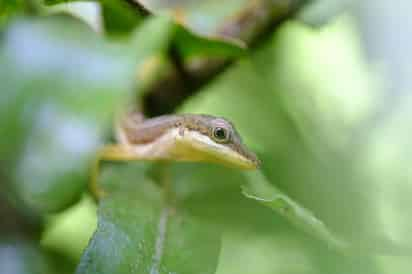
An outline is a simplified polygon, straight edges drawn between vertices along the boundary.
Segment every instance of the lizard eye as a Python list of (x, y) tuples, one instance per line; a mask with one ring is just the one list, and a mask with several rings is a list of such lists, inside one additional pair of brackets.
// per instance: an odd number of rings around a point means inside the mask
[(213, 139), (217, 142), (224, 143), (229, 141), (229, 134), (228, 130), (222, 127), (215, 127), (213, 130)]

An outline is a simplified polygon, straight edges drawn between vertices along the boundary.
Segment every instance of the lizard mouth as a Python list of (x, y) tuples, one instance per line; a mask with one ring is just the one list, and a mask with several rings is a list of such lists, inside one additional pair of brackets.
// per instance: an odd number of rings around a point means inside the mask
[(230, 143), (223, 144), (214, 142), (209, 136), (200, 133), (196, 131), (185, 131), (183, 135), (176, 135), (176, 151), (174, 151), (174, 158), (184, 161), (201, 162), (205, 162), (221, 164), (230, 167), (245, 169), (258, 169), (261, 163), (255, 154), (249, 150), (246, 146), (241, 143), (236, 144)]
[(192, 133), (186, 134), (182, 141), (184, 145), (188, 147), (188, 152), (191, 151), (191, 156), (187, 154), (187, 157), (192, 157), (197, 159), (194, 161), (205, 162), (209, 162), (222, 164), (228, 166), (244, 169), (254, 169), (259, 168), (261, 162), (258, 160), (257, 156), (243, 145), (218, 144), (209, 139), (208, 137), (194, 132), (190, 132)]

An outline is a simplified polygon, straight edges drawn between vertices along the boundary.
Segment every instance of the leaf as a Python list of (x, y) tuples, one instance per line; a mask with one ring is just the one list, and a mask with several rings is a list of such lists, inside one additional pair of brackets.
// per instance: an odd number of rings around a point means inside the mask
[[(406, 61), (411, 59), (411, 55), (408, 49), (412, 46), (412, 40), (410, 31), (412, 26), (412, 22), (409, 15), (412, 11), (412, 6), (410, 2), (405, 0), (400, 1), (398, 5), (394, 5), (389, 1), (380, 0), (372, 2), (368, 0), (356, 3), (352, 6), (353, 14), (359, 30), (359, 34), (362, 39), (364, 48), (368, 61), (373, 64), (378, 63), (380, 68), (373, 68), (373, 71), (380, 76), (379, 82), (384, 84), (382, 92), (385, 99), (388, 103), (383, 108), (381, 116), (376, 118), (380, 123), (381, 117), (389, 116), (391, 111), (395, 111), (408, 95), (412, 85), (412, 81), (409, 75), (412, 68), (411, 63)], [(398, 26), (402, 26), (402, 31), (397, 34)], [(378, 34), (374, 31), (376, 28), (380, 30)]]
[[(102, 26), (105, 33), (118, 35), (121, 34), (127, 34), (133, 31), (144, 19), (145, 15), (140, 13), (130, 4), (125, 1), (109, 0), (105, 0), (89, 2), (84, 2), (77, 0), (46, 0), (45, 4), (49, 6), (49, 10), (56, 11), (61, 11), (70, 13), (77, 12), (84, 12), (84, 8), (85, 4), (91, 4), (96, 6), (99, 13), (98, 18), (94, 21), (98, 24), (102, 23)], [(90, 20), (92, 16), (89, 13), (86, 19)]]
[(155, 14), (168, 14), (173, 18), (176, 23), (185, 27), (198, 35), (211, 39), (224, 41), (242, 47), (256, 34), (273, 20), (282, 16), (296, 4), (301, 4), (306, 1), (296, 1), (299, 3), (294, 3), (282, 1), (256, 1), (232, 0), (223, 2), (214, 0), (202, 1), (163, 1), (142, 0), (137, 1)]
[(135, 10), (132, 6), (125, 1), (101, 0), (102, 13), (103, 17), (104, 29), (109, 33), (113, 33), (118, 34), (127, 33), (135, 29), (137, 25), (141, 23), (144, 19), (144, 15)]
[(350, 3), (350, 2), (346, 0), (315, 0), (311, 1), (307, 1), (310, 2), (298, 13), (297, 18), (307, 25), (315, 27), (320, 27), (330, 22), (335, 18), (342, 14), (346, 11), (347, 13)]
[[(316, 32), (300, 24), (292, 22), (281, 28), (265, 46), (250, 56), (244, 58), (235, 66), (183, 106), (181, 112), (204, 113), (226, 117), (233, 121), (246, 142), (259, 156), (263, 163), (262, 172), (267, 181), (293, 200), (283, 199), (299, 213), (293, 217), (301, 218), (300, 223), (313, 223), (308, 226), (318, 226), (318, 231), (333, 231), (333, 236), (364, 252), (384, 254), (409, 254), (410, 248), (405, 234), (398, 234), (404, 241), (395, 241), (381, 224), (391, 221), (391, 215), (382, 215), (378, 212), (380, 197), (375, 190), (385, 184), (383, 178), (377, 180), (365, 160), (375, 156), (361, 154), (362, 149), (354, 145), (358, 131), (377, 110), (376, 102), (381, 100), (374, 78), (369, 73), (362, 57), (351, 22), (345, 16), (334, 24)], [(327, 226), (322, 228), (311, 220), (307, 211), (302, 211), (297, 208), (304, 208), (312, 212), (320, 222)], [(325, 241), (333, 246), (335, 241), (326, 235)], [(403, 212), (400, 207), (396, 207), (397, 212)]]
[(27, 0), (29, 1), (21, 0), (6, 0), (0, 2), (0, 30), (9, 23), (14, 19), (12, 18), (18, 17), (24, 15), (33, 15), (38, 14), (41, 9), (41, 5), (40, 0)]
[(299, 228), (315, 236), (329, 245), (336, 250), (342, 252), (349, 247), (347, 243), (338, 238), (329, 230), (325, 224), (314, 216), (311, 212), (294, 201), (274, 186), (270, 184), (261, 172), (253, 172), (245, 173), (248, 179), (248, 183), (242, 187), (242, 193), (248, 198), (253, 199), (272, 209), (284, 217)]
[(273, 218), (273, 213), (269, 210), (250, 199), (246, 199), (240, 191), (241, 186), (247, 183), (245, 176), (241, 171), (217, 165), (197, 163), (177, 163), (172, 165), (172, 171), (176, 193), (181, 205), (192, 215), (206, 223), (210, 224), (229, 234), (240, 231), (249, 230), (264, 234), (273, 233), (269, 227), (275, 226), (280, 227), (280, 219)]
[(218, 58), (235, 57), (239, 57), (246, 53), (245, 48), (240, 45), (235, 45), (227, 42), (214, 39), (209, 39), (206, 37), (199, 36), (184, 28), (184, 27), (178, 26), (175, 39), (175, 43), (181, 54), (185, 59), (200, 57), (213, 57)]
[(47, 5), (51, 5), (63, 3), (73, 2), (77, 2), (80, 0), (44, 0), (44, 3)]
[(96, 214), (97, 208), (96, 204), (90, 196), (84, 195), (80, 202), (69, 208), (56, 214), (47, 215), (46, 221), (43, 218), (44, 224), (40, 242), (40, 246), (48, 250), (52, 250), (56, 251), (75, 262), (76, 262), (76, 267), (84, 250), (97, 227), (97, 218)]
[(191, 216), (186, 209), (179, 205), (179, 201), (175, 201), (165, 189), (157, 186), (143, 174), (146, 173), (144, 164), (132, 165), (134, 169), (123, 167), (123, 173), (116, 169), (116, 174), (111, 170), (106, 169), (102, 175), (103, 185), (107, 195), (99, 204), (98, 219), (98, 228), (85, 252), (77, 270), (77, 274), (90, 273), (151, 273), (214, 273), (220, 248), (220, 237), (218, 232), (212, 229), (205, 223), (200, 222)]
[(3, 237), (0, 241), (0, 263), (2, 267), (2, 272), (9, 274), (19, 274), (23, 273), (32, 274), (55, 274), (59, 273), (66, 274), (72, 273), (73, 269), (73, 265), (64, 258), (60, 257), (56, 254), (45, 251), (35, 245), (33, 241), (20, 239), (10, 238), (7, 239)]
[[(357, 193), (358, 189), (366, 187), (358, 182), (363, 177), (348, 178), (348, 174), (359, 175), (349, 171), (342, 171), (353, 168), (345, 164), (341, 142), (345, 134), (349, 134), (350, 126), (339, 128), (343, 124), (335, 122), (345, 118), (355, 124), (362, 120), (364, 113), (360, 110), (350, 112), (349, 106), (345, 106), (345, 97), (336, 101), (328, 92), (336, 92), (332, 87), (326, 87), (325, 80), (322, 86), (313, 84), (316, 78), (328, 79), (326, 68), (318, 73), (309, 74), (304, 69), (302, 63), (312, 67), (322, 67), (317, 56), (321, 50), (322, 41), (319, 34), (313, 34), (301, 25), (289, 24), (276, 34), (268, 44), (249, 58), (244, 58), (238, 65), (227, 73), (200, 95), (189, 102), (184, 108), (184, 112), (207, 113), (227, 117), (233, 121), (249, 146), (257, 152), (263, 162), (262, 170), (265, 176), (272, 184), (276, 184), (282, 192), (295, 199), (299, 204), (315, 213), (324, 222), (334, 226), (330, 229), (338, 232), (344, 222), (353, 223), (353, 212), (357, 212), (359, 220), (363, 220), (361, 213), (367, 210), (368, 199), (363, 196), (358, 197), (352, 194), (352, 204), (343, 206), (343, 201), (335, 206), (342, 210), (341, 219), (336, 219), (336, 215), (324, 208), (323, 204), (330, 202), (327, 195), (322, 194), (327, 190), (334, 193), (336, 200), (343, 196), (338, 193)], [(359, 98), (367, 98), (366, 91), (361, 92), (365, 86), (363, 82), (355, 79), (349, 92), (357, 90)], [(330, 39), (326, 45), (334, 45), (334, 34), (325, 30), (324, 39)], [(341, 70), (345, 69), (350, 60), (342, 61), (337, 57), (335, 62), (342, 62)], [(348, 74), (341, 74), (342, 79), (333, 82), (345, 82)], [(301, 43), (309, 46), (313, 42), (313, 47), (300, 48)], [(304, 191), (307, 187), (311, 187), (311, 196), (306, 195), (308, 190)], [(330, 77), (339, 77), (332, 72)], [(366, 214), (374, 214), (372, 209)], [(345, 235), (354, 233), (347, 231)], [(338, 132), (340, 136), (334, 134)]]
[[(107, 197), (100, 201), (98, 212), (98, 227), (78, 266), (77, 273), (197, 273), (215, 273), (220, 246), (220, 233), (192, 215), (187, 208), (180, 204), (179, 198), (169, 198), (169, 192), (165, 188), (156, 186), (145, 174), (145, 164), (140, 166), (126, 165), (123, 172), (110, 173), (105, 177), (106, 172), (102, 174), (100, 186), (107, 193)], [(165, 53), (168, 44), (161, 41), (170, 41), (174, 36), (176, 28), (167, 18), (157, 18), (145, 24), (142, 31), (133, 37), (133, 41), (140, 43), (139, 54), (152, 57), (139, 64), (137, 76), (140, 83), (145, 81), (153, 63)], [(161, 173), (158, 167), (154, 167), (154, 173)], [(158, 184), (163, 185), (162, 179)]]
[(0, 27), (3, 27), (10, 19), (12, 17), (20, 12), (24, 8), (23, 1), (2, 1), (0, 4)]
[(0, 133), (5, 137), (0, 142), (1, 157), (5, 164), (3, 168), (10, 167), (5, 173), (14, 180), (14, 188), (26, 205), (40, 212), (48, 212), (62, 209), (76, 200), (85, 188), (88, 175), (88, 167), (96, 149), (102, 144), (102, 137), (107, 127), (111, 125), (113, 113), (129, 99), (131, 88), (135, 80), (135, 70), (169, 42), (170, 36), (166, 35), (170, 29), (168, 22), (161, 18), (148, 21), (140, 30), (158, 31), (159, 36), (154, 36), (142, 43), (142, 35), (138, 31), (124, 44), (115, 44), (104, 40), (84, 25), (70, 18), (62, 17), (53, 17), (45, 19), (29, 20), (15, 22), (6, 33), (0, 56), (1, 63), (0, 78), (3, 88), (0, 101), (1, 125)]

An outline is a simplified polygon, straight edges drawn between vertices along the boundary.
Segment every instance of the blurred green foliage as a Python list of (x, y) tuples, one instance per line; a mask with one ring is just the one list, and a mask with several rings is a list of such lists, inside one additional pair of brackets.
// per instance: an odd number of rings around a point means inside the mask
[[(149, 16), (128, 2), (105, 0), (100, 3), (96, 19), (86, 22), (81, 19), (82, 5), (73, 6), (67, 1), (8, 1), (0, 3), (0, 171), (0, 217), (4, 222), (0, 227), (0, 268), (5, 273), (169, 273), (264, 273), (409, 273), (412, 242), (410, 235), (411, 183), (410, 154), (411, 142), (409, 82), (389, 69), (396, 67), (403, 73), (410, 65), (405, 57), (405, 70), (399, 53), (386, 65), (391, 42), (386, 48), (367, 43), (377, 37), (370, 34), (364, 41), (362, 34), (368, 30), (361, 8), (352, 14), (332, 16), (347, 3), (336, 1), (318, 1), (315, 9), (288, 21), (269, 33), (260, 47), (249, 49), (243, 45), (248, 41), (243, 33), (236, 37), (224, 36), (225, 23), (247, 18), (245, 11), (258, 2), (226, 1), (140, 1), (156, 15)], [(177, 57), (182, 59), (179, 66), (204, 65), (225, 57), (234, 63), (185, 101), (176, 112), (212, 114), (225, 117), (233, 121), (244, 140), (264, 162), (260, 171), (246, 172), (208, 164), (105, 163), (99, 182), (109, 194), (97, 204), (88, 196), (86, 188), (90, 163), (99, 147), (108, 141), (114, 114), (138, 101), (170, 73)], [(288, 4), (273, 0), (271, 14), (283, 14)], [(364, 53), (371, 48), (384, 59), (377, 61)], [(301, 22), (305, 22), (326, 24), (314, 30)], [(393, 101), (388, 89), (402, 88)], [(171, 49), (177, 50), (178, 56), (170, 56)]]
[[(131, 71), (137, 62), (132, 59), (138, 55), (126, 48), (107, 44), (83, 24), (70, 18), (62, 17), (19, 21), (10, 25), (5, 33), (2, 54), (1, 82), (4, 89), (2, 93), (1, 108), (1, 134), (8, 137), (1, 142), (2, 158), (14, 173), (8, 173), (18, 195), (28, 206), (40, 212), (55, 211), (65, 207), (84, 190), (86, 179), (88, 161), (102, 140), (101, 136), (116, 107), (127, 98), (127, 87), (132, 84), (133, 75)], [(32, 178), (39, 181), (33, 185)]]

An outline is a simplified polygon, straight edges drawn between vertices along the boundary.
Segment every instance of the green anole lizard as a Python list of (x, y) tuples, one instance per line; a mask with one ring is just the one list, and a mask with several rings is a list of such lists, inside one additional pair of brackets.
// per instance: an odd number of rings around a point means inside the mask
[(126, 161), (133, 160), (166, 161), (211, 162), (244, 169), (255, 169), (259, 167), (260, 163), (255, 154), (248, 149), (242, 142), (240, 137), (232, 123), (223, 118), (206, 115), (190, 114), (160, 116), (155, 118), (146, 119), (138, 112), (130, 112), (116, 123), (116, 135), (117, 143), (105, 146), (99, 152), (94, 165), (91, 182), (91, 189), (94, 195), (99, 198), (105, 193), (97, 186), (97, 178), (100, 160), (121, 160)]

